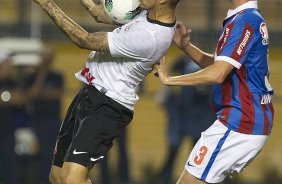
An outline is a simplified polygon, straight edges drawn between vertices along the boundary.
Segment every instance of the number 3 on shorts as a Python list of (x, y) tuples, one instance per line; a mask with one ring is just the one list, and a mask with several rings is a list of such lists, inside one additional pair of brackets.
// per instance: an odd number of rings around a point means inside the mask
[(195, 164), (200, 165), (204, 159), (204, 158), (208, 151), (208, 148), (206, 146), (202, 146), (199, 150), (199, 153), (196, 157), (195, 155), (194, 162)]

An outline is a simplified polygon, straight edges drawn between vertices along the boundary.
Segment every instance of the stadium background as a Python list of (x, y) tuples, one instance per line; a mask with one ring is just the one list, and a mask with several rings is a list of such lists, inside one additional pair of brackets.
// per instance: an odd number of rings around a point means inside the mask
[[(63, 116), (73, 97), (81, 85), (74, 77), (74, 73), (83, 67), (86, 58), (87, 58), (89, 51), (80, 49), (73, 44), (59, 31), (45, 14), (30, 0), (1, 0), (0, 13), (0, 39), (6, 37), (16, 37), (37, 38), (42, 39), (45, 45), (53, 49), (56, 53), (55, 61), (53, 67), (63, 73), (66, 81), (66, 89), (63, 101), (64, 103), (62, 114)], [(282, 158), (281, 154), (282, 150), (282, 123), (282, 81), (281, 77), (282, 59), (282, 0), (261, 0), (259, 4), (263, 15), (268, 23), (268, 29), (271, 37), (270, 60), (270, 65), (271, 71), (270, 80), (275, 92), (275, 96), (273, 100), (275, 111), (275, 120), (272, 134), (267, 144), (255, 161), (237, 178), (242, 183), (255, 183), (260, 184), (265, 183), (269, 184), (282, 183)], [(146, 184), (151, 176), (153, 176), (156, 169), (161, 167), (163, 161), (166, 153), (166, 115), (162, 108), (156, 103), (155, 98), (156, 93), (161, 89), (161, 85), (158, 80), (151, 74), (146, 79), (144, 83), (144, 88), (146, 92), (140, 96), (140, 100), (137, 105), (133, 122), (129, 126), (129, 135), (128, 144), (131, 173), (134, 180)], [(183, 0), (178, 8), (177, 17), (179, 21), (183, 21), (187, 26), (193, 29), (192, 40), (199, 46), (211, 52), (213, 51), (224, 18), (228, 7), (228, 1), (224, 0), (200, 0), (194, 1)], [(85, 10), (78, 0), (55, 0), (68, 15), (89, 31), (110, 30), (114, 27), (96, 23)], [(177, 159), (176, 167), (174, 172), (176, 177), (181, 173), (188, 153), (191, 148), (191, 144), (189, 139), (182, 145), (180, 153)], [(173, 61), (180, 53), (176, 48), (172, 47), (167, 54), (168, 61)], [(116, 151), (115, 146), (110, 153), (111, 168), (116, 169)], [(94, 168), (94, 172), (99, 172), (98, 168)]]

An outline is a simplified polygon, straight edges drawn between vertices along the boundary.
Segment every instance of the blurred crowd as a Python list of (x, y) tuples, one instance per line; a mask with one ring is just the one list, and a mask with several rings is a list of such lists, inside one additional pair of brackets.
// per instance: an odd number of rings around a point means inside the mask
[(54, 55), (51, 51), (46, 50), (39, 54), (41, 59), (39, 63), (35, 65), (27, 65), (13, 66), (13, 57), (17, 54), (7, 50), (0, 50), (0, 92), (1, 96), (0, 103), (0, 115), (1, 119), (0, 128), (0, 139), (2, 147), (0, 154), (0, 171), (1, 175), (0, 180), (3, 184), (45, 184), (49, 183), (48, 176), (49, 171), (52, 161), (52, 154), (61, 121), (60, 117), (61, 113), (61, 100), (64, 90), (64, 82), (62, 74), (51, 69), (51, 65)]

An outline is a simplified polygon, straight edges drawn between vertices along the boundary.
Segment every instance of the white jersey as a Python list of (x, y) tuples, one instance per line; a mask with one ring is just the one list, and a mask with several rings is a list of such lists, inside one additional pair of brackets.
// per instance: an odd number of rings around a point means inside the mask
[(166, 24), (151, 20), (147, 16), (147, 12), (143, 12), (135, 19), (129, 23), (122, 26), (108, 33), (108, 41), (110, 52), (91, 52), (87, 60), (85, 68), (75, 74), (76, 78), (89, 85), (93, 85), (98, 89), (114, 100), (128, 108), (133, 110), (135, 104), (139, 99), (136, 93), (137, 86), (152, 70), (153, 65), (156, 64), (165, 53), (170, 46), (175, 30), (175, 23), (171, 24)]

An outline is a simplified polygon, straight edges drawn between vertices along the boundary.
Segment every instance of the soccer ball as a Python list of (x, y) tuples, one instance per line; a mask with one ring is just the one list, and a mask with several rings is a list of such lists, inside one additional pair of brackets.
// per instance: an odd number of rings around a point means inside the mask
[(111, 17), (113, 21), (118, 23), (121, 24), (125, 24), (129, 22), (141, 12), (142, 10), (139, 6), (139, 0), (102, 0), (106, 14)]

